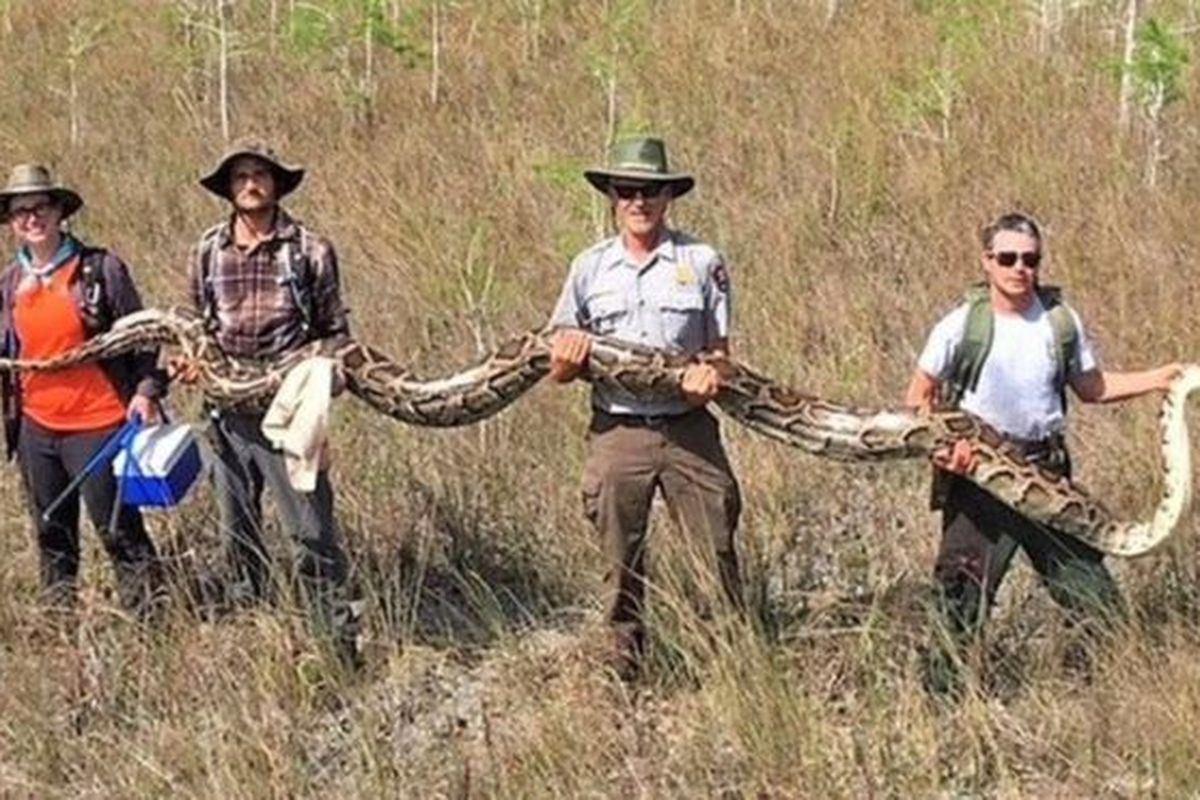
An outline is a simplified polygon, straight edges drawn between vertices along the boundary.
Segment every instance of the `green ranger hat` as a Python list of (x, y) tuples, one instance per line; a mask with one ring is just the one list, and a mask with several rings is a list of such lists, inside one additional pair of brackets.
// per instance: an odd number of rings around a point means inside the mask
[(8, 220), (11, 201), (18, 196), (34, 194), (47, 194), (61, 207), (64, 220), (80, 209), (84, 204), (80, 194), (54, 181), (48, 168), (37, 164), (19, 164), (12, 169), (6, 186), (0, 192), (0, 223)]
[(231, 200), (230, 191), (230, 170), (235, 160), (243, 156), (255, 157), (268, 165), (275, 177), (277, 199), (281, 199), (298, 187), (303, 178), (305, 170), (301, 167), (283, 162), (267, 144), (258, 140), (249, 139), (236, 143), (224, 153), (216, 166), (199, 181), (202, 186), (218, 196)]
[(612, 180), (626, 180), (632, 182), (658, 182), (670, 184), (672, 197), (681, 197), (694, 187), (695, 181), (691, 174), (671, 172), (668, 165), (665, 145), (662, 139), (649, 137), (637, 137), (617, 141), (612, 146), (609, 165), (585, 170), (584, 175), (590, 184), (602, 193), (607, 193)]

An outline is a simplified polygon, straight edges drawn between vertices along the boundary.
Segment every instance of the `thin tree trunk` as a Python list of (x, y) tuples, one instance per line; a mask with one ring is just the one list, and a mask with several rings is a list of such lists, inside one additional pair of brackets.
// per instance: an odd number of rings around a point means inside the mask
[(214, 0), (217, 18), (219, 107), (220, 121), (223, 141), (228, 142), (230, 138), (229, 89), (228, 84), (229, 40), (226, 11), (226, 0)]
[(433, 0), (431, 7), (431, 46), (432, 64), (430, 90), (430, 96), (431, 104), (435, 106), (439, 103), (440, 85), (441, 32), (440, 27), (440, 0)]
[(1153, 97), (1146, 111), (1146, 117), (1148, 125), (1147, 161), (1145, 175), (1145, 183), (1149, 189), (1155, 189), (1157, 185), (1158, 166), (1163, 159), (1162, 154), (1163, 145), (1162, 112), (1165, 105), (1165, 89), (1161, 87), (1156, 87)]
[(374, 57), (373, 52), (374, 30), (374, 17), (372, 10), (368, 7), (364, 30), (364, 65), (362, 90), (365, 106), (365, 120), (369, 129), (373, 125), (374, 119)]
[(80, 127), (77, 70), (77, 56), (74, 43), (72, 43), (71, 51), (68, 57), (68, 105), (69, 127), (69, 143), (72, 148), (78, 145)]
[(1134, 89), (1132, 68), (1136, 42), (1135, 37), (1139, 6), (1139, 0), (1126, 0), (1123, 23), (1123, 40), (1122, 73), (1120, 87), (1118, 117), (1117, 121), (1119, 130), (1125, 132), (1129, 129), (1131, 118), (1131, 109)]

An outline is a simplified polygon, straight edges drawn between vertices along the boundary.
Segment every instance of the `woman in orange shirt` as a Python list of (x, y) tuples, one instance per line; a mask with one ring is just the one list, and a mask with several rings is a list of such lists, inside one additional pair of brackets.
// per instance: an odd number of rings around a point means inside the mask
[[(166, 387), (154, 353), (137, 353), (50, 373), (6, 374), (1, 384), (8, 455), (17, 456), (37, 535), (43, 596), (48, 605), (69, 607), (74, 601), (80, 558), (79, 529), (79, 494), (113, 564), (121, 605), (141, 617), (151, 610), (160, 594), (161, 575), (155, 550), (137, 508), (121, 507), (112, 526), (117, 484), (107, 464), (98, 470), (45, 520), (42, 515), (100, 446), (134, 413), (149, 423), (156, 419), (156, 402)], [(62, 352), (111, 327), (114, 320), (143, 307), (126, 265), (106, 249), (89, 247), (67, 232), (64, 222), (84, 204), (78, 193), (54, 182), (45, 166), (26, 164), (13, 169), (7, 186), (0, 193), (0, 222), (7, 222), (17, 242), (16, 255), (0, 274), (0, 324), (5, 355), (42, 359)]]

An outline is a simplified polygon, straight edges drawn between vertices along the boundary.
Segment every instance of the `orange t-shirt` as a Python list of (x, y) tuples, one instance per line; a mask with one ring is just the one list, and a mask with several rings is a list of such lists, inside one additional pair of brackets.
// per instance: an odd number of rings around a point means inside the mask
[[(125, 418), (125, 408), (117, 391), (101, 367), (93, 362), (53, 372), (22, 372), (21, 377), (23, 413), (50, 430), (77, 431), (101, 429), (120, 423)], [(45, 285), (37, 285), (17, 292), (13, 308), (13, 323), (20, 345), (20, 357), (34, 359), (51, 357), (85, 342), (85, 334), (81, 315), (70, 293), (70, 282), (79, 265), (79, 257), (57, 269)]]

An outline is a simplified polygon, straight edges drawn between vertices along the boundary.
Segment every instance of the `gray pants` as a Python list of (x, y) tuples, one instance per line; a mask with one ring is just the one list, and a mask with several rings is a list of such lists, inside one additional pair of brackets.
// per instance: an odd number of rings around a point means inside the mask
[(226, 532), (229, 564), (233, 573), (232, 599), (236, 602), (257, 602), (267, 594), (270, 584), (270, 555), (262, 540), (262, 492), (269, 485), (280, 511), (282, 525), (293, 540), (293, 575), (322, 632), (332, 634), (340, 646), (352, 647), (357, 635), (357, 620), (350, 602), (347, 558), (339, 543), (333, 516), (333, 494), (327, 471), (320, 471), (314, 492), (304, 494), (291, 487), (282, 455), (274, 449), (261, 432), (262, 415), (227, 413), (213, 420), (213, 439), (218, 460), (213, 473), (222, 529)]
[(119, 599), (126, 609), (141, 616), (149, 612), (161, 587), (161, 575), (155, 549), (146, 531), (139, 511), (132, 507), (122, 507), (116, 516), (115, 525), (110, 526), (117, 491), (116, 482), (109, 463), (103, 464), (44, 521), (42, 515), (117, 428), (78, 432), (61, 432), (48, 429), (27, 418), (22, 418), (17, 455), (35, 529), (39, 553), (41, 584), (44, 600), (48, 605), (67, 606), (73, 604), (80, 563), (79, 500), (81, 495), (93, 524), (114, 568)]

